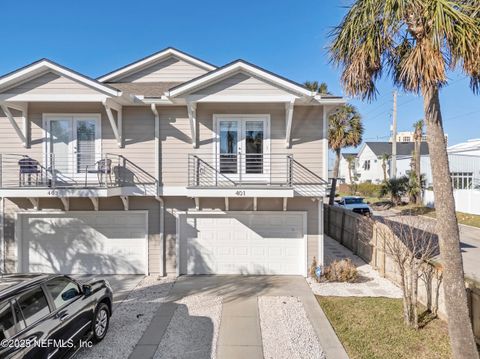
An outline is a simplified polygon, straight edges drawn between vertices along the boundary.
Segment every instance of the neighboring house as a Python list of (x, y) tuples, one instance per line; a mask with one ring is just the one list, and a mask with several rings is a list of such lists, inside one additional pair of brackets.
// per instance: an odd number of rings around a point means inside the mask
[[(402, 132), (397, 132), (396, 138), (398, 143), (399, 142), (414, 142), (415, 140), (415, 132), (413, 131), (400, 131)], [(427, 141), (427, 135), (423, 134), (422, 139), (423, 143)], [(448, 134), (445, 134), (445, 139), (448, 144)], [(389, 140), (391, 143), (393, 137), (391, 136)]]
[[(357, 181), (354, 179), (356, 178), (357, 158), (356, 160), (357, 154), (355, 153), (342, 153), (341, 156), (339, 170), (339, 179), (344, 183), (351, 184), (350, 177), (349, 168), (349, 166), (353, 167), (350, 169), (352, 178), (353, 181)], [(355, 160), (353, 164), (349, 165), (348, 158), (352, 157), (356, 159)]]
[(296, 83), (240, 59), (218, 68), (172, 47), (94, 79), (44, 59), (0, 77), (0, 152), (1, 156), (0, 211), (4, 213), (0, 245), (4, 271), (109, 274), (155, 273), (200, 274), (286, 274), (305, 275), (314, 255), (323, 264), (323, 205), (328, 167), (327, 114), (345, 102), (341, 97), (315, 94)]
[[(360, 182), (364, 182), (381, 183), (384, 179), (381, 156), (385, 153), (391, 155), (392, 153), (392, 142), (365, 142), (362, 146), (357, 156), (357, 162), (358, 164), (356, 170)], [(404, 143), (397, 143), (397, 177), (399, 174), (399, 168), (398, 163), (402, 158), (411, 157), (414, 147), (414, 142), (406, 142)], [(426, 142), (422, 142), (420, 150), (421, 155), (428, 155), (428, 146)], [(387, 164), (387, 176), (390, 172), (390, 160)]]

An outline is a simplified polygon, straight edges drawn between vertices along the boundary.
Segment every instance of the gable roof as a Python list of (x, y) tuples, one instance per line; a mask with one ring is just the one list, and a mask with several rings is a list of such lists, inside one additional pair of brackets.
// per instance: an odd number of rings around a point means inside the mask
[(357, 153), (341, 153), (342, 157), (345, 159), (347, 159), (349, 157), (355, 157), (359, 154)]
[[(391, 155), (392, 153), (392, 142), (365, 142), (365, 146), (367, 146), (373, 151), (375, 155), (380, 156), (385, 153)], [(397, 142), (397, 156), (411, 156), (414, 149), (414, 142)], [(420, 151), (421, 155), (429, 155), (428, 145), (426, 142), (421, 142)]]
[(6, 74), (0, 77), (0, 90), (4, 88), (11, 87), (16, 84), (20, 83), (49, 71), (51, 71), (70, 78), (78, 82), (95, 89), (113, 96), (121, 96), (121, 91), (75, 71), (52, 61), (44, 58)]
[(189, 92), (208, 86), (216, 81), (235, 73), (242, 71), (253, 75), (296, 93), (306, 96), (314, 96), (315, 94), (304, 86), (286, 78), (250, 63), (240, 59), (239, 59), (232, 62), (191, 80), (174, 87), (170, 89), (169, 94), (172, 98), (183, 94)]
[(98, 80), (102, 82), (111, 81), (117, 78), (125, 76), (125, 75), (143, 67), (145, 67), (165, 59), (171, 56), (174, 56), (191, 63), (195, 65), (208, 71), (215, 70), (217, 67), (209, 63), (199, 59), (191, 55), (181, 51), (172, 47), (168, 47), (153, 54), (119, 68), (99, 77)]

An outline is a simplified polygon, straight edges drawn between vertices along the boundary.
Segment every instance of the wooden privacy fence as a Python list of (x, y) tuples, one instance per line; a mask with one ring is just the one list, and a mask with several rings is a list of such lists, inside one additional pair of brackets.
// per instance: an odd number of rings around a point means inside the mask
[[(385, 231), (385, 225), (361, 215), (337, 206), (324, 205), (324, 228), (327, 235), (349, 249), (377, 270), (383, 276), (399, 284), (399, 279), (394, 260), (384, 251), (384, 238), (379, 232), (379, 228), (383, 225), (382, 231)], [(440, 277), (433, 276), (427, 280), (419, 280), (419, 301), (428, 308), (433, 308), (442, 319), (447, 320), (444, 304), (444, 295)], [(480, 346), (480, 284), (466, 277), (467, 293), (473, 330), (477, 342)], [(441, 273), (441, 264), (427, 264), (432, 267), (432, 272)]]

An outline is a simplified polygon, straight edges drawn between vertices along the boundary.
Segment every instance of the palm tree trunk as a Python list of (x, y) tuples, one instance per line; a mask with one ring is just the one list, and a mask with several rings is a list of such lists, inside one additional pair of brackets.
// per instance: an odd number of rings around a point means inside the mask
[(459, 229), (456, 217), (454, 199), (441, 115), (438, 88), (429, 88), (422, 91), (424, 99), (424, 109), (427, 128), (427, 139), (429, 147), (433, 181), (433, 187), (437, 217), (436, 227), (439, 240), (441, 260), (444, 266), (443, 283), (450, 341), (454, 358), (475, 359), (479, 358), (474, 338), (469, 313), (464, 277), (463, 264), (460, 247)]
[(420, 205), (422, 202), (422, 193), (421, 172), (421, 163), (420, 165), (421, 157), (421, 140), (422, 142), (421, 134), (419, 137), (418, 134), (415, 140), (415, 170), (418, 187), (418, 192), (416, 195), (416, 204)]
[(383, 161), (382, 164), (383, 174), (384, 178), (384, 182), (387, 182), (387, 175), (386, 164), (385, 160), (381, 160)]
[(332, 205), (334, 204), (334, 201), (336, 189), (337, 180), (339, 169), (341, 154), (340, 149), (335, 149), (336, 157), (333, 172), (333, 176), (329, 201), (329, 204)]

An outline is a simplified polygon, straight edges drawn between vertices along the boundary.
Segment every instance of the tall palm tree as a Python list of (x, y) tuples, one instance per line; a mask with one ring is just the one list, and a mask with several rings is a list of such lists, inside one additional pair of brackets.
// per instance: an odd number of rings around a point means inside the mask
[(346, 160), (348, 167), (349, 180), (350, 184), (352, 184), (354, 183), (354, 179), (352, 173), (352, 171), (355, 167), (356, 156), (352, 155), (348, 155), (347, 157), (346, 155)]
[(454, 358), (479, 358), (473, 335), (468, 309), (457, 220), (440, 107), (439, 91), (447, 82), (447, 70), (453, 70), (459, 67), (470, 79), (470, 86), (476, 94), (480, 89), (480, 16), (478, 0), (356, 0), (340, 24), (332, 33), (333, 39), (330, 49), (331, 57), (334, 63), (343, 69), (342, 82), (347, 95), (359, 96), (364, 99), (374, 99), (377, 93), (376, 84), (382, 73), (390, 73), (396, 86), (408, 92), (421, 93), (424, 100), (424, 117), (426, 124), (433, 179), (433, 185), (437, 217), (437, 230), (444, 269), (443, 282), (450, 340)]
[(324, 82), (319, 83), (318, 81), (305, 81), (304, 84), (305, 87), (311, 91), (314, 92), (321, 94), (330, 94), (329, 90), (328, 89), (328, 85)]
[(414, 166), (415, 180), (417, 181), (417, 185), (419, 185), (419, 190), (415, 197), (416, 201), (416, 204), (420, 205), (422, 202), (422, 197), (421, 174), (421, 145), (423, 134), (423, 120), (418, 120), (420, 121), (415, 122), (413, 128), (414, 126), (414, 136), (413, 134), (414, 142), (414, 156), (413, 154), (414, 162), (413, 160)]
[(387, 153), (383, 153), (380, 157), (381, 161), (382, 161), (382, 165), (384, 180), (384, 182), (387, 182), (388, 178), (387, 173), (387, 164), (389, 160), (390, 162), (391, 156), (391, 155)]
[(341, 149), (348, 147), (357, 147), (362, 142), (363, 128), (361, 116), (354, 106), (347, 104), (342, 106), (329, 116), (329, 122), (328, 139), (329, 147), (335, 152), (336, 156), (333, 172), (332, 186), (329, 201), (330, 205), (333, 205), (335, 196), (337, 179), (338, 175), (341, 156)]

